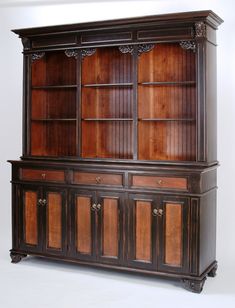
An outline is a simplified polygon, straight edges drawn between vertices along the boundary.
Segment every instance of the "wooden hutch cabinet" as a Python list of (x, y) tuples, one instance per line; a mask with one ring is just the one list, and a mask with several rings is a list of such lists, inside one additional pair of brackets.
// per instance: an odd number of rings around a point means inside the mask
[(33, 255), (75, 262), (83, 264), (182, 279), (186, 288), (194, 292), (200, 292), (207, 276), (215, 276), (217, 265), (215, 254), (216, 214), (216, 170), (218, 165), (216, 150), (216, 30), (222, 20), (211, 11), (199, 11), (128, 19), (15, 30), (22, 40), (24, 64), (23, 119), (23, 155), (19, 161), (12, 161), (12, 205), (13, 243), (11, 254), (12, 262), (16, 263), (28, 255)]

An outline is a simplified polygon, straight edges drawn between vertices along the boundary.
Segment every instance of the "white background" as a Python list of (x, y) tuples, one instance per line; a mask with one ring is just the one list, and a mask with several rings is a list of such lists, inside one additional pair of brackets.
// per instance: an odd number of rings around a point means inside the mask
[[(0, 214), (0, 308), (22, 307), (29, 308), (92, 307), (153, 307), (162, 304), (166, 307), (214, 307), (235, 307), (235, 285), (234, 280), (235, 270), (234, 266), (235, 256), (235, 196), (234, 189), (235, 127), (235, 102), (234, 98), (235, 82), (235, 41), (234, 37), (235, 25), (234, 11), (235, 7), (233, 0), (227, 0), (219, 1), (215, 0), (161, 1), (91, 1), (61, 1), (51, 0), (32, 1), (28, 0), (22, 1), (0, 0), (0, 126), (0, 187), (1, 191)], [(206, 9), (211, 9), (226, 21), (217, 31), (218, 45), (218, 158), (221, 165), (218, 170), (217, 254), (219, 265), (218, 276), (214, 279), (208, 278), (203, 292), (200, 296), (183, 290), (178, 282), (167, 281), (163, 279), (149, 278), (113, 272), (101, 271), (63, 263), (30, 258), (16, 265), (11, 265), (8, 251), (11, 247), (11, 221), (10, 166), (6, 161), (10, 159), (17, 159), (21, 156), (22, 138), (21, 118), (22, 104), (22, 46), (20, 40), (9, 30), (17, 28), (72, 23), (136, 16)]]

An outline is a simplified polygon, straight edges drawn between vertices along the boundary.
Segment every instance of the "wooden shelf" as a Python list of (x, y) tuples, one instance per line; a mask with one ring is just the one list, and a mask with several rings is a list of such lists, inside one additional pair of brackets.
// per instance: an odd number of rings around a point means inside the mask
[(111, 84), (105, 83), (101, 83), (99, 84), (83, 84), (82, 87), (96, 88), (97, 87), (132, 87), (133, 85), (133, 83), (109, 83)]
[(133, 121), (133, 119), (131, 118), (84, 118), (81, 120), (86, 121)]
[(142, 121), (195, 121), (195, 119), (190, 119), (182, 118), (176, 119), (178, 118), (164, 118), (166, 119), (162, 118), (140, 118), (137, 120)]
[(178, 86), (183, 85), (194, 85), (197, 83), (194, 81), (175, 81), (169, 82), (165, 81), (167, 82), (144, 82), (138, 83), (138, 85), (149, 86), (154, 86), (171, 85), (175, 86), (180, 85)]
[(43, 89), (41, 90), (46, 89), (62, 89), (73, 88), (77, 88), (77, 85), (49, 85), (45, 86), (32, 86), (32, 90)]

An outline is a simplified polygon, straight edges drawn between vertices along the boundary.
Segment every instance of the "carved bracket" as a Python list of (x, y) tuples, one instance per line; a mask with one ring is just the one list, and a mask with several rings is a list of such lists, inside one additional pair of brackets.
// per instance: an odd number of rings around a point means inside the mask
[(36, 52), (38, 53), (33, 53), (31, 56), (31, 61), (33, 62), (42, 58), (45, 54), (45, 52)]
[(125, 46), (120, 46), (118, 47), (120, 52), (124, 54), (128, 53), (133, 54), (134, 50), (134, 47), (129, 45), (123, 45)]
[(96, 52), (96, 48), (88, 48), (86, 49), (82, 49), (81, 52), (82, 59), (86, 57), (87, 56), (91, 56)]
[(78, 50), (74, 49), (68, 49), (66, 50), (65, 51), (65, 55), (68, 57), (75, 57), (77, 60), (78, 54)]
[(182, 41), (178, 44), (180, 44), (181, 48), (188, 50), (190, 50), (190, 49), (194, 51), (192, 52), (196, 52), (196, 45), (194, 41)]
[[(142, 53), (151, 51), (155, 46), (154, 44), (139, 44), (141, 45), (137, 45), (137, 53), (139, 57)], [(120, 52), (124, 54), (128, 53), (133, 54), (134, 52), (134, 46), (127, 45), (123, 45), (118, 47)]]
[(203, 22), (196, 22), (195, 25), (195, 37), (198, 38), (202, 38), (206, 37), (206, 24)]
[(138, 56), (145, 52), (148, 52), (152, 50), (155, 46), (154, 44), (141, 44), (137, 46), (139, 47), (138, 48), (137, 50)]

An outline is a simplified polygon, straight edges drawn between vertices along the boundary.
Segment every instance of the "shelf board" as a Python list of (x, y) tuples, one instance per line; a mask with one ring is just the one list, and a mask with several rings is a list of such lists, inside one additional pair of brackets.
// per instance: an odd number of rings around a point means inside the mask
[(77, 88), (77, 85), (49, 85), (45, 86), (32, 86), (32, 90), (43, 89), (62, 89), (73, 88)]
[(194, 85), (197, 83), (194, 81), (173, 81), (175, 82), (171, 81), (173, 82), (142, 82), (137, 84), (140, 85), (149, 86), (153, 86), (170, 85)]
[(45, 122), (46, 120), (46, 122), (59, 121), (75, 121), (78, 119), (74, 118), (48, 118), (50, 119), (46, 118), (32, 118), (31, 121), (41, 121)]
[(137, 120), (142, 121), (195, 121), (195, 119), (189, 118), (190, 119), (184, 118), (177, 118), (179, 119), (173, 118), (164, 118), (166, 119), (162, 118), (140, 118)]
[(133, 121), (133, 119), (131, 118), (82, 118), (83, 121)]
[(133, 85), (133, 83), (108, 83), (110, 84), (106, 83), (102, 83), (98, 84), (99, 83), (95, 84), (83, 84), (82, 87), (89, 87), (93, 88), (100, 87), (132, 87)]

